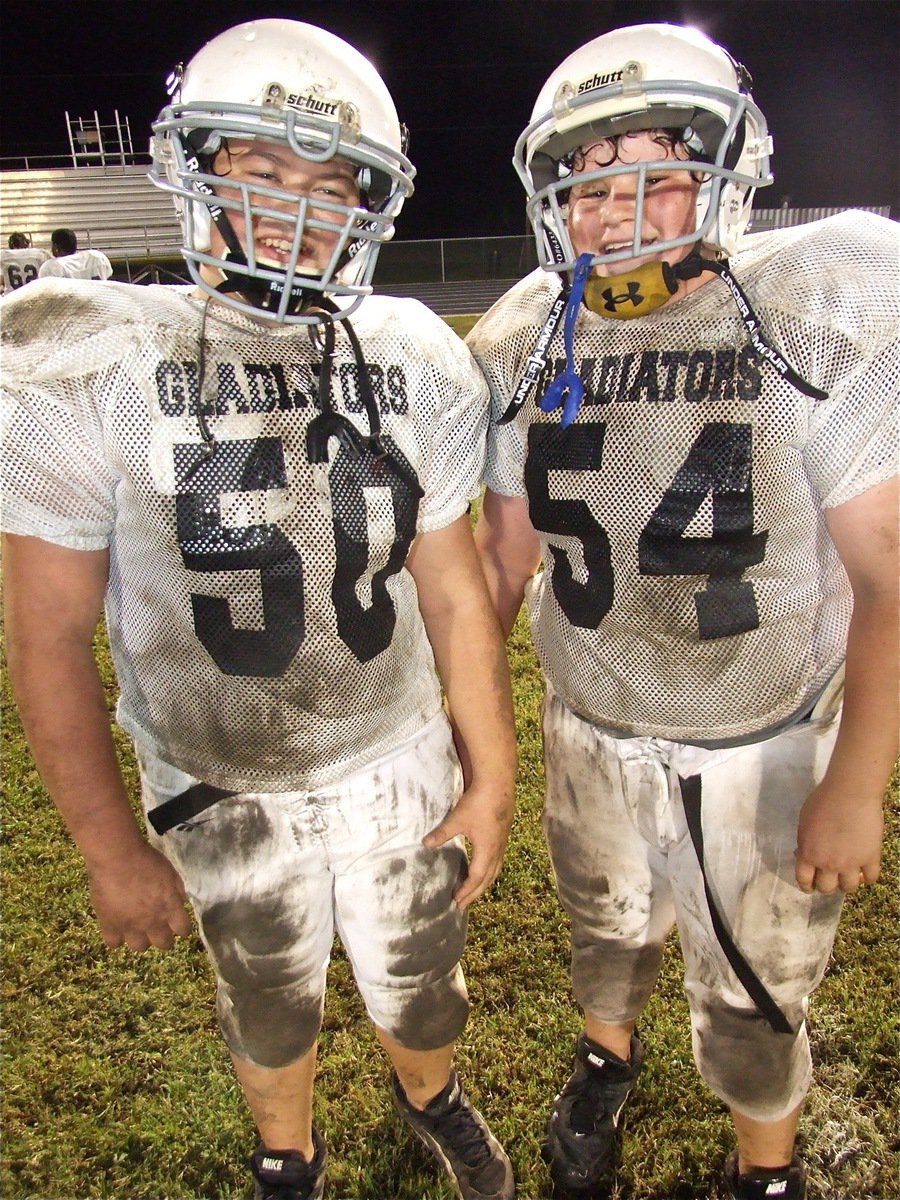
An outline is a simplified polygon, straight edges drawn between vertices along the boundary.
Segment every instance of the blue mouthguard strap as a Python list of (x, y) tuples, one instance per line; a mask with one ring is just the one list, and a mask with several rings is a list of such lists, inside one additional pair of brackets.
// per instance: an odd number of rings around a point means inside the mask
[(548, 413), (562, 405), (561, 427), (566, 428), (576, 419), (584, 394), (584, 385), (575, 370), (574, 357), (574, 330), (581, 306), (586, 281), (591, 272), (592, 255), (585, 253), (577, 258), (564, 321), (564, 344), (566, 356), (566, 367), (550, 384), (539, 402), (539, 409)]

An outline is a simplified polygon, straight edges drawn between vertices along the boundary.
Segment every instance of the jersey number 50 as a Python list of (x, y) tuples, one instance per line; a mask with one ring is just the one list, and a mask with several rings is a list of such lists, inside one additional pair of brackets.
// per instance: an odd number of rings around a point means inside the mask
[[(275, 678), (285, 673), (306, 635), (302, 554), (278, 527), (271, 523), (232, 527), (222, 523), (221, 501), (222, 495), (288, 488), (282, 439), (264, 438), (219, 442), (213, 455), (204, 459), (204, 448), (196, 444), (175, 445), (177, 533), (185, 567), (195, 571), (215, 573), (248, 570), (259, 571), (263, 618), (262, 629), (236, 628), (227, 598), (191, 593), (194, 626), (198, 637), (224, 674)], [(406, 480), (369, 455), (352, 455), (342, 444), (329, 467), (336, 566), (331, 591), (339, 635), (360, 662), (368, 661), (390, 645), (397, 616), (385, 583), (403, 567), (416, 529), (418, 495), (409, 482), (416, 478), (410, 466)], [(371, 577), (371, 604), (365, 607), (357, 597), (356, 584), (369, 568), (370, 553), (364, 487), (390, 488), (395, 536), (383, 562)], [(395, 459), (402, 454), (387, 436), (383, 440)]]

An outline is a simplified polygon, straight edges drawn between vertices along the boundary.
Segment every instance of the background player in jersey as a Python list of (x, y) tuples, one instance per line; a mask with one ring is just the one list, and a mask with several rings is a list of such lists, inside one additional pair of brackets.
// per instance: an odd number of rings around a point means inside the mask
[(47, 251), (32, 246), (29, 236), (21, 232), (12, 232), (8, 239), (8, 248), (0, 249), (0, 291), (5, 292), (14, 290), (37, 278), (39, 267), (50, 259)]
[[(480, 485), (489, 397), (465, 346), (418, 302), (366, 298), (379, 246), (389, 238), (413, 176), (391, 97), (371, 64), (338, 37), (299, 22), (272, 20), (237, 26), (212, 41), (171, 78), (171, 101), (154, 124), (154, 181), (172, 191), (182, 216), (192, 285), (172, 288), (37, 281), (28, 305), (7, 305), (6, 584), (10, 668), (27, 733), (46, 783), (86, 859), (94, 906), (108, 946), (165, 947), (190, 931), (184, 898), (192, 902), (217, 976), (219, 1022), (262, 1139), (251, 1163), (258, 1198), (304, 1200), (322, 1195), (326, 1150), (310, 1119), (327, 959), (337, 927), (379, 1037), (391, 1057), (396, 1107), (470, 1200), (513, 1196), (511, 1164), (458, 1084), (451, 1057), (469, 1009), (460, 965), (468, 907), (496, 878), (511, 820), (515, 759), (511, 699), (502, 641), (472, 541), (467, 504)], [(121, 692), (117, 718), (135, 739), (150, 843), (134, 822), (114, 754), (90, 641), (103, 599)], [(441, 678), (470, 767), (465, 788), (439, 691)]]
[[(803, 1197), (806, 1171), (794, 1151), (797, 1119), (812, 1073), (804, 1016), (830, 952), (843, 894), (879, 875), (883, 791), (897, 748), (896, 227), (861, 212), (743, 239), (754, 187), (769, 183), (770, 138), (744, 72), (726, 52), (693, 30), (651, 24), (611, 32), (573, 52), (547, 80), (515, 153), (543, 266), (507, 293), (471, 332), (470, 343), (495, 399), (485, 501), (476, 536), (501, 620), (509, 631), (527, 589), (534, 638), (547, 685), (544, 720), (547, 797), (544, 821), (561, 899), (571, 918), (573, 987), (586, 1019), (573, 1073), (553, 1106), (547, 1139), (553, 1179), (560, 1191), (583, 1196), (610, 1184), (620, 1110), (640, 1070), (643, 1051), (634, 1027), (655, 982), (665, 935), (677, 919), (683, 950), (695, 1056), (704, 1080), (731, 1109), (738, 1142), (724, 1169), (727, 1195)], [(542, 348), (560, 324), (566, 359), (547, 367)]]
[(51, 233), (51, 245), (52, 257), (41, 266), (38, 273), (38, 278), (53, 277), (73, 279), (108, 280), (112, 274), (112, 266), (108, 257), (101, 251), (91, 248), (79, 251), (77, 236), (73, 230), (66, 228), (58, 228)]

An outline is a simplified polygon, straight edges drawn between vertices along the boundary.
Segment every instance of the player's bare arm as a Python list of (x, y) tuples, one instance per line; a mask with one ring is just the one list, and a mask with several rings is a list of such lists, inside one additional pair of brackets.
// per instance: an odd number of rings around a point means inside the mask
[(485, 493), (475, 532), (475, 540), (490, 595), (504, 633), (508, 637), (521, 606), (527, 581), (534, 575), (540, 561), (540, 547), (538, 537), (530, 523), (526, 497), (500, 495), (488, 489)]
[(796, 875), (804, 891), (853, 891), (861, 883), (871, 883), (878, 877), (883, 829), (883, 795), (887, 779), (897, 754), (898, 708), (898, 552), (897, 541), (898, 479), (894, 477), (827, 513), (826, 521), (853, 588), (854, 608), (848, 636), (844, 703), (840, 729), (827, 773), (804, 805), (799, 823)]
[(436, 847), (461, 833), (471, 845), (469, 874), (454, 896), (460, 909), (468, 906), (489, 888), (499, 873), (513, 817), (516, 758), (514, 720), (508, 669), (501, 634), (478, 562), (467, 514), (446, 528), (421, 535), (412, 550), (407, 564), (416, 582), (420, 608), (459, 739), (471, 766), (471, 779), (461, 799), (444, 821), (425, 840), (426, 846)]
[(90, 877), (91, 897), (105, 943), (111, 947), (125, 944), (132, 949), (169, 948), (176, 937), (191, 933), (182, 883), (167, 861), (145, 842), (130, 806), (117, 762), (106, 703), (92, 648), (92, 638), (99, 619), (107, 578), (108, 556), (105, 551), (75, 551), (32, 537), (4, 536), (6, 632), (9, 669), (23, 724), (42, 778), (82, 854)]

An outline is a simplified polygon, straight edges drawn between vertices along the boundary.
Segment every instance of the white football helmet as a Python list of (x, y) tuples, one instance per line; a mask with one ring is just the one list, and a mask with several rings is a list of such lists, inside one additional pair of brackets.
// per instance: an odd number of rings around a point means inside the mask
[(692, 161), (613, 165), (578, 176), (585, 181), (626, 173), (638, 175), (634, 241), (630, 247), (603, 257), (604, 264), (645, 254), (640, 238), (646, 174), (663, 168), (696, 171), (701, 161), (704, 179), (698, 195), (696, 229), (689, 235), (654, 243), (653, 252), (701, 241), (726, 255), (732, 253), (748, 222), (754, 189), (773, 183), (768, 164), (772, 145), (765, 118), (751, 98), (749, 75), (728, 53), (697, 30), (665, 24), (646, 24), (618, 29), (588, 42), (565, 59), (544, 84), (533, 110), (531, 122), (517, 141), (513, 162), (528, 195), (527, 211), (536, 236), (539, 261), (546, 270), (573, 271), (576, 257), (565, 226), (572, 151), (606, 137), (650, 129), (677, 129), (692, 151)]
[[(413, 190), (414, 168), (405, 154), (405, 136), (388, 90), (373, 65), (345, 41), (317, 27), (288, 19), (265, 19), (238, 25), (213, 38), (183, 67), (177, 67), (168, 81), (171, 100), (153, 124), (151, 181), (173, 194), (184, 237), (183, 251), (192, 278), (203, 291), (242, 311), (288, 323), (312, 323), (321, 318), (304, 310), (326, 296), (342, 301), (333, 316), (347, 317), (369, 292), (380, 246), (394, 236), (394, 219)], [(213, 157), (229, 139), (261, 139), (286, 145), (299, 157), (317, 163), (340, 157), (353, 165), (362, 197), (359, 206), (315, 200), (317, 215), (308, 199), (261, 184), (228, 180), (234, 198), (215, 195), (220, 178), (212, 173)], [(253, 246), (241, 247), (228, 220), (229, 211), (242, 212), (247, 228), (259, 216), (284, 221), (292, 252), (283, 267), (258, 261)], [(305, 228), (340, 230), (337, 246), (322, 274), (311, 275), (296, 267)], [(214, 221), (228, 246), (222, 258), (210, 254), (210, 232)], [(201, 264), (216, 269), (224, 279), (217, 287), (200, 275)], [(324, 222), (322, 210), (335, 216)]]

